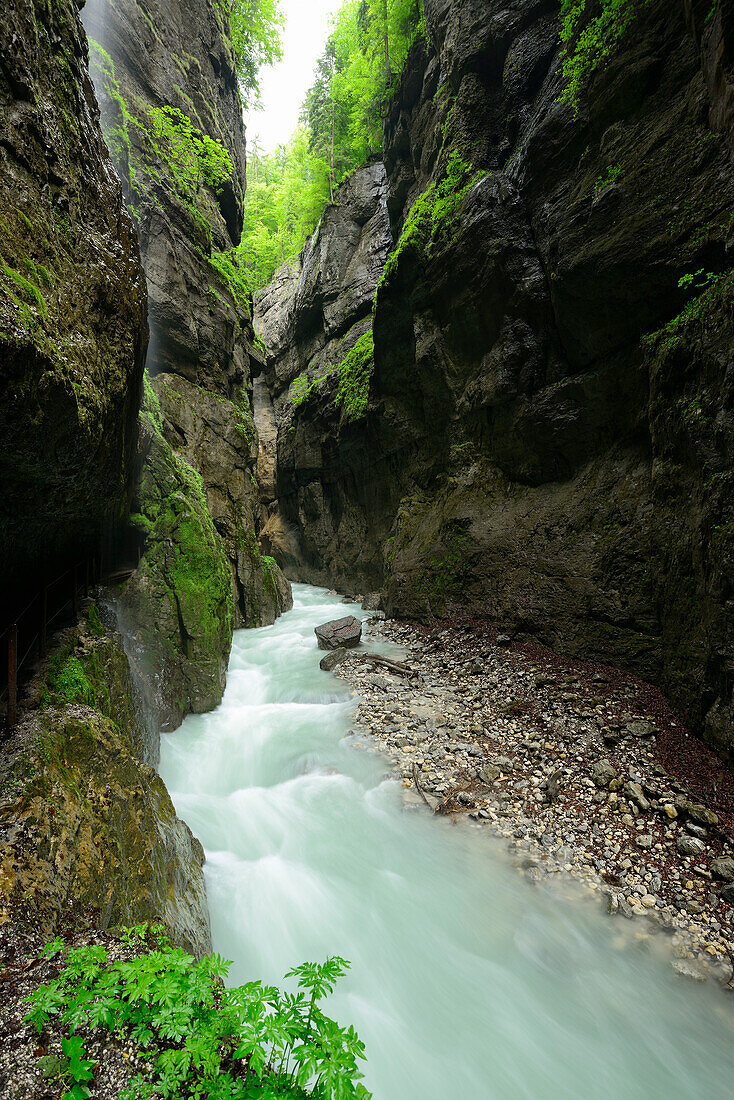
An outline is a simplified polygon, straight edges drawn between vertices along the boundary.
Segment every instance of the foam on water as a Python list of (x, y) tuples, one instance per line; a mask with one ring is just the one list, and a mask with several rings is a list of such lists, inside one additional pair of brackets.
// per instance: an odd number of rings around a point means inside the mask
[(318, 589), (295, 585), (295, 608), (272, 627), (236, 633), (223, 705), (209, 715), (190, 717), (176, 733), (164, 739), (161, 770), (178, 810), (203, 842), (215, 949), (235, 962), (230, 976), (236, 983), (256, 976), (273, 983), (297, 963), (339, 953), (352, 961), (352, 969), (326, 1010), (343, 1022), (353, 1022), (367, 1045), (366, 1081), (377, 1100), (512, 1100), (519, 1098), (647, 1100), (722, 1100), (733, 1095), (734, 1005), (717, 987), (690, 985), (673, 975), (664, 943), (651, 950), (637, 939), (637, 924), (610, 920), (568, 884), (529, 885), (510, 864), (503, 845), (486, 830), (474, 830), (402, 809), (399, 786), (385, 777), (385, 762), (348, 734), (354, 705), (346, 686), (319, 670), (313, 627), (351, 611)]

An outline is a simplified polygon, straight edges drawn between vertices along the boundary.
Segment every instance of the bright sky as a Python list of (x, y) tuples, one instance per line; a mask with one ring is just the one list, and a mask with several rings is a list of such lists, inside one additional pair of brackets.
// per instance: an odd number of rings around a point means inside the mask
[(339, 7), (339, 0), (282, 0), (282, 7), (287, 20), (284, 35), (284, 57), (282, 63), (261, 72), (262, 111), (246, 113), (247, 136), (250, 143), (257, 135), (262, 152), (271, 152), (278, 144), (286, 142), (298, 124), (300, 108), (306, 92), (313, 82), (314, 70), (329, 34), (329, 15)]

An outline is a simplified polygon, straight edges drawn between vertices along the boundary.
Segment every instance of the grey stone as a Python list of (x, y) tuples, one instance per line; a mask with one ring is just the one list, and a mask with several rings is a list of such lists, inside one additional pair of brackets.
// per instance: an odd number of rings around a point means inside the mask
[(634, 720), (627, 723), (625, 728), (628, 733), (637, 738), (645, 738), (653, 735), (655, 731), (653, 724), (651, 722), (642, 720)]
[(340, 647), (352, 648), (358, 645), (361, 639), (362, 631), (362, 622), (353, 616), (347, 616), (340, 619), (330, 621), (315, 628), (315, 632), (319, 648), (327, 650), (334, 650)]
[(591, 770), (591, 776), (593, 783), (599, 788), (608, 787), (609, 783), (617, 777), (617, 773), (609, 760), (604, 759), (600, 761), (595, 762)]
[(635, 803), (641, 810), (646, 811), (650, 809), (650, 804), (645, 795), (640, 783), (630, 782), (625, 785), (624, 790), (624, 794), (628, 801)]
[(347, 651), (345, 647), (341, 646), (325, 655), (320, 661), (319, 668), (324, 671), (330, 672), (347, 657)]
[(712, 860), (710, 867), (713, 876), (728, 882), (734, 881), (734, 860), (730, 857), (721, 857)]
[(697, 856), (704, 852), (706, 847), (702, 841), (694, 837), (688, 836), (680, 836), (676, 843), (677, 850), (683, 855), (688, 856)]

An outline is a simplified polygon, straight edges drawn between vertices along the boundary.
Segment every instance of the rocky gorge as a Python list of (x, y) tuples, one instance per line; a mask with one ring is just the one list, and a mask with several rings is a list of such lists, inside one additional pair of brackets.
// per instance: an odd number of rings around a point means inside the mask
[[(427, 37), (416, 42), (386, 114), (384, 160), (359, 171), (343, 186), (312, 240), (257, 298), (256, 323), (268, 349), (265, 375), (277, 422), (275, 487), (265, 495), (265, 540), (295, 578), (359, 591), (382, 589), (388, 613), (428, 622), (456, 607), (491, 619), (512, 637), (534, 639), (565, 653), (619, 665), (661, 685), (681, 717), (725, 756), (731, 745), (730, 495), (732, 199), (730, 5), (646, 3), (631, 34), (573, 107), (563, 101), (557, 8), (552, 2), (456, 4), (433, 0), (425, 5)], [(367, 400), (355, 411), (338, 400), (340, 368), (361, 338), (369, 381)]]
[[(672, 940), (675, 970), (686, 978), (734, 981), (734, 503), (732, 383), (734, 376), (733, 0), (639, 0), (632, 33), (622, 34), (569, 98), (564, 92), (563, 6), (555, 0), (426, 0), (403, 67), (380, 101), (383, 146), (334, 187), (332, 114), (331, 198), (307, 243), (254, 296), (237, 253), (246, 223), (247, 153), (233, 7), (203, 0), (12, 0), (0, 34), (0, 622), (7, 720), (0, 731), (0, 1093), (16, 1100), (62, 1094), (66, 1051), (59, 1028), (34, 1034), (22, 1000), (39, 982), (56, 980), (58, 952), (102, 948), (123, 965), (167, 945), (206, 965), (223, 916), (206, 892), (225, 866), (234, 877), (253, 861), (263, 878), (229, 903), (237, 915), (287, 878), (305, 911), (334, 885), (270, 841), (301, 808), (296, 797), (359, 791), (368, 824), (383, 813), (381, 786), (335, 766), (324, 746), (348, 706), (323, 677), (333, 672), (353, 690), (354, 728), (345, 742), (388, 759), (406, 808), (504, 838), (527, 883), (576, 878), (641, 945)], [(151, 1064), (130, 1037), (93, 1043), (99, 1097), (115, 1096)], [(309, 601), (335, 598), (344, 592), (344, 616), (314, 627)], [(331, 590), (301, 597), (297, 619), (276, 621), (293, 607), (292, 581)], [(189, 788), (165, 787), (194, 745)], [(273, 942), (289, 921), (273, 890)], [(200, 794), (216, 821), (207, 844)]]

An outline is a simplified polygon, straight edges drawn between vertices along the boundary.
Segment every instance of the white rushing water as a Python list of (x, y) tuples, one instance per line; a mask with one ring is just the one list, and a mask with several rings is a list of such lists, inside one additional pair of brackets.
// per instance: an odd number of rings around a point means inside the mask
[(403, 810), (399, 785), (387, 778), (385, 761), (349, 732), (355, 704), (346, 685), (319, 670), (314, 626), (353, 611), (321, 590), (295, 585), (295, 607), (272, 627), (236, 633), (224, 703), (210, 715), (189, 717), (177, 733), (164, 738), (161, 770), (178, 810), (204, 845), (215, 951), (235, 961), (230, 977), (237, 983), (257, 976), (275, 984), (291, 966), (337, 954), (352, 960), (352, 969), (324, 1009), (342, 1023), (354, 1023), (367, 1047), (366, 1082), (377, 1100), (512, 1100), (516, 1098), (715, 1099), (733, 1096), (734, 1003), (716, 988), (686, 982), (673, 974), (662, 942), (656, 952), (637, 939), (637, 922), (614, 921), (558, 883), (533, 887), (511, 866), (504, 844), (489, 832)]

